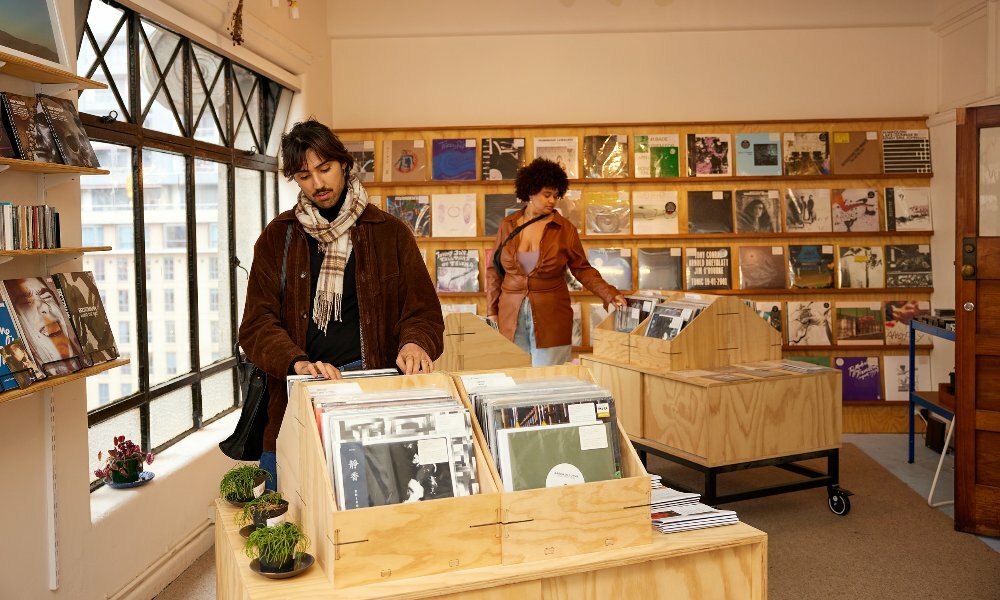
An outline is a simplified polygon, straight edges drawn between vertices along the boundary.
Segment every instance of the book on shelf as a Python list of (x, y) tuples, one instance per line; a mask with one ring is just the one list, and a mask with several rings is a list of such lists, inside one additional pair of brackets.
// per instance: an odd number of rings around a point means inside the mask
[(922, 187), (885, 187), (885, 201), (886, 223), (888, 231), (932, 231), (930, 188)]
[(354, 164), (350, 172), (362, 182), (370, 182), (374, 181), (375, 157), (375, 140), (362, 140), (360, 141), (345, 141), (344, 143), (347, 150), (354, 160)]
[(477, 237), (477, 220), (476, 193), (457, 193), (455, 194), (432, 194), (431, 199), (431, 212), (433, 224), (431, 228), (431, 237)]
[(437, 249), (435, 253), (436, 289), (440, 292), (480, 292), (479, 275), (479, 251), (475, 249), (447, 250)]
[(766, 233), (779, 232), (781, 227), (781, 194), (779, 190), (736, 190), (736, 233)]
[(880, 345), (884, 343), (884, 329), (882, 303), (876, 302), (838, 301), (835, 305), (837, 345)]
[(833, 174), (871, 175), (881, 173), (881, 152), (878, 131), (856, 131), (838, 132), (834, 131), (832, 135), (831, 154), (832, 170)]
[(886, 263), (885, 276), (887, 288), (906, 288), (933, 287), (933, 277), (930, 244), (892, 244), (885, 247), (885, 257)]
[(694, 290), (707, 290), (732, 289), (732, 259), (730, 247), (687, 247), (686, 252), (686, 273), (687, 289)]
[(770, 300), (760, 299), (752, 302), (752, 307), (756, 313), (779, 332), (783, 331), (783, 302), (779, 300)]
[(572, 321), (571, 345), (575, 347), (579, 347), (583, 345), (583, 320), (582, 306), (579, 302), (570, 303), (573, 316)]
[(487, 236), (496, 236), (500, 225), (504, 218), (515, 212), (523, 209), (525, 205), (518, 200), (515, 194), (502, 193), (500, 194), (485, 194), (484, 199), (484, 234)]
[(7, 110), (3, 102), (2, 95), (0, 95), (0, 158), (19, 159), (19, 153), (8, 131), (8, 126)]
[(53, 208), (46, 205), (16, 206), (8, 202), (0, 202), (0, 249), (7, 250), (16, 250), (58, 248), (61, 244), (59, 225), (59, 214)]
[(784, 170), (786, 176), (807, 176), (826, 175), (830, 174), (829, 136), (827, 132), (786, 132), (783, 136), (783, 148)]
[(70, 165), (94, 168), (100, 168), (99, 161), (74, 104), (71, 100), (40, 94), (37, 97), (39, 111), (50, 131), (62, 163)]
[(687, 176), (695, 177), (732, 176), (731, 164), (732, 160), (731, 135), (724, 134), (689, 133), (687, 137)]
[(786, 269), (785, 264), (784, 248), (780, 246), (740, 246), (739, 254), (740, 288), (745, 289), (782, 289), (786, 288), (785, 273)]
[[(885, 339), (886, 345), (905, 346), (909, 344), (910, 336), (910, 325), (913, 320), (917, 320), (930, 315), (930, 302), (918, 300), (887, 300), (884, 304)], [(918, 330), (915, 340), (917, 344), (925, 344), (932, 343), (933, 337)]]
[(637, 235), (670, 235), (679, 233), (678, 220), (678, 191), (632, 191), (632, 234)]
[(583, 169), (585, 178), (626, 178), (630, 176), (628, 143), (628, 135), (588, 135), (583, 138)]
[(472, 138), (460, 138), (456, 139), (434, 139), (431, 146), (432, 152), (432, 180), (437, 181), (469, 181), (476, 180), (476, 140)]
[(82, 349), (71, 324), (71, 320), (59, 299), (58, 292), (51, 277), (31, 277), (4, 280), (0, 291), (26, 348), (34, 364), (47, 376), (54, 376), (70, 374), (83, 368)]
[(607, 191), (585, 190), (581, 196), (585, 217), (585, 231), (587, 235), (628, 235), (631, 229), (631, 212), (629, 200), (629, 193), (625, 191)]
[(841, 370), (842, 384), (842, 401), (878, 401), (883, 399), (881, 384), (880, 362), (878, 356), (853, 356), (851, 357), (836, 357), (833, 362), (835, 368)]
[(561, 137), (536, 137), (533, 141), (535, 158), (542, 158), (557, 163), (566, 173), (568, 178), (573, 179), (578, 178), (578, 169), (579, 139), (575, 136), (563, 136)]
[(835, 275), (833, 245), (807, 244), (805, 245), (789, 245), (788, 267), (789, 283), (790, 288), (809, 289), (824, 289), (833, 288)]
[(60, 159), (49, 129), (43, 118), (40, 123), (38, 112), (37, 98), (33, 96), (25, 96), (7, 92), (0, 92), (0, 102), (3, 112), (4, 122), (8, 129), (11, 141), (19, 159), (40, 162), (52, 162), (59, 163)]
[(587, 258), (591, 265), (598, 270), (605, 281), (615, 287), (620, 291), (629, 291), (633, 289), (632, 282), (631, 248), (587, 248)]
[(649, 248), (637, 248), (638, 276), (638, 289), (679, 290), (683, 289), (684, 268), (682, 262), (682, 249), (678, 247), (651, 247)]
[(119, 358), (119, 351), (92, 272), (82, 272), (56, 273), (52, 277), (59, 295), (82, 349), (82, 356), (85, 367), (110, 361)]
[(525, 137), (492, 137), (481, 139), (481, 177), (483, 181), (514, 180), (519, 169), (524, 166), (526, 157), (525, 146)]
[(810, 189), (788, 188), (785, 192), (785, 232), (832, 232), (830, 189)]
[[(910, 364), (908, 355), (883, 355), (884, 368), (883, 373), (884, 378), (885, 400), (890, 401), (909, 401)], [(930, 357), (926, 355), (915, 355), (914, 360), (914, 391), (926, 391), (931, 390), (931, 372)]]
[[(3, 382), (3, 390), (26, 388), (39, 379), (39, 371), (30, 357), (21, 339), (16, 339), (0, 348), (0, 357), (10, 378), (10, 382), (5, 378)], [(13, 387), (7, 387), (12, 383)]]
[(840, 246), (839, 251), (839, 288), (885, 288), (885, 265), (882, 246)]
[(387, 182), (398, 182), (425, 181), (427, 168), (427, 151), (424, 139), (414, 140), (386, 140), (383, 144), (383, 172), (382, 181)]
[(664, 134), (660, 135), (634, 135), (634, 152), (635, 178), (666, 178), (679, 176), (679, 134)]
[(735, 140), (736, 148), (736, 176), (778, 176), (782, 175), (781, 144), (780, 134), (775, 132), (769, 133), (738, 133)]
[(877, 190), (868, 188), (855, 188), (851, 189), (831, 189), (831, 207), (833, 228), (833, 232), (876, 232), (880, 231), (879, 199)]
[(931, 173), (932, 169), (929, 130), (925, 129), (910, 130), (905, 128), (900, 130), (882, 130), (882, 139), (883, 172), (887, 174), (898, 173)]
[(787, 301), (787, 320), (786, 337), (788, 345), (815, 346), (831, 346), (833, 341), (832, 324), (832, 304), (827, 301)]
[(584, 214), (582, 198), (582, 191), (569, 189), (556, 203), (556, 210), (565, 218), (577, 229), (578, 233), (583, 233), (584, 229)]
[(733, 233), (733, 203), (732, 192), (728, 190), (705, 191), (701, 190), (689, 190), (687, 194), (687, 203), (688, 233)]
[(426, 237), (430, 235), (431, 223), (431, 210), (430, 197), (426, 195), (400, 195), (400, 196), (386, 196), (386, 212), (399, 219), (408, 226), (416, 237)]

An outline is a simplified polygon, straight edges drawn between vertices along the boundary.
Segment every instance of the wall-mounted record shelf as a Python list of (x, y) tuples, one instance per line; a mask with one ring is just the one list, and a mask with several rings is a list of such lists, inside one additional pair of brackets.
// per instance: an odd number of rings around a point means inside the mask
[(0, 158), (0, 172), (7, 170), (18, 172), (28, 172), (38, 174), (69, 174), (92, 175), (105, 175), (110, 174), (110, 170), (60, 164), (39, 162), (8, 158)]
[(82, 77), (68, 71), (46, 65), (4, 52), (0, 51), (0, 74), (11, 76), (43, 84), (75, 84), (76, 89), (106, 89), (107, 85), (103, 83)]
[(41, 380), (24, 389), (15, 389), (0, 393), (0, 404), (50, 388), (56, 387), (66, 383), (95, 375), (100, 373), (130, 363), (129, 359), (118, 359), (87, 368), (81, 370), (64, 376), (50, 377)]

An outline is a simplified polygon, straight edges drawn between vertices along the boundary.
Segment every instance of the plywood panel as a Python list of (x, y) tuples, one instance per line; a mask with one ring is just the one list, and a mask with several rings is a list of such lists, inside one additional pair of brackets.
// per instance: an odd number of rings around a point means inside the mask
[(583, 356), (580, 363), (591, 371), (596, 381), (611, 392), (615, 400), (618, 418), (628, 435), (641, 437), (643, 432), (642, 409), (642, 374), (637, 371), (605, 364)]
[[(891, 405), (883, 405), (871, 404), (860, 406), (844, 403), (843, 408), (843, 433), (904, 433), (908, 432), (907, 409), (907, 404)], [(922, 419), (916, 418), (915, 423), (916, 431), (921, 432), (925, 429)]]
[(444, 350), (442, 354), (434, 363), (434, 370), (448, 372), (478, 369), (491, 369), (513, 367), (528, 367), (532, 364), (530, 356), (496, 330), (474, 315), (463, 313), (449, 314), (445, 319)]

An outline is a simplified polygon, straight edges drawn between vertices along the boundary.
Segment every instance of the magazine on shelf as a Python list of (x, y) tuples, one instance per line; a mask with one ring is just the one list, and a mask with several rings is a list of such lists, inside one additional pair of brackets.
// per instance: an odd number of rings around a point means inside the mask
[(7, 131), (7, 126), (5, 123), (7, 120), (6, 113), (6, 109), (2, 99), (2, 93), (0, 93), (0, 158), (4, 158), (19, 159), (19, 153)]
[(848, 131), (848, 132), (832, 132), (832, 172), (836, 175), (844, 174), (863, 175), (881, 174), (881, 152), (878, 131)]
[(885, 187), (885, 201), (886, 223), (888, 231), (932, 231), (930, 188), (924, 187)]
[(664, 134), (660, 135), (634, 135), (634, 150), (635, 178), (666, 178), (679, 176), (679, 134)]
[(630, 176), (628, 143), (628, 135), (586, 135), (583, 140), (583, 165), (585, 178), (626, 178)]
[(882, 304), (877, 302), (839, 301), (835, 305), (837, 345), (880, 345), (884, 343), (884, 328)]
[[(4, 378), (3, 385), (4, 390), (19, 388), (24, 389), (42, 377), (36, 367), (21, 339), (16, 339), (0, 348), (0, 356), (11, 380)], [(13, 387), (8, 387), (12, 383)]]
[(732, 192), (727, 190), (704, 191), (700, 190), (692, 190), (687, 192), (687, 203), (688, 233), (730, 233), (734, 232), (733, 221), (733, 203)]
[(781, 142), (779, 133), (773, 132), (771, 133), (740, 133), (736, 135), (736, 176), (778, 176), (782, 175)]
[(400, 195), (400, 196), (386, 196), (386, 212), (399, 219), (408, 226), (416, 237), (426, 237), (430, 235), (431, 225), (431, 210), (430, 197), (426, 195)]
[(427, 149), (423, 139), (415, 140), (386, 140), (383, 144), (383, 161), (382, 166), (383, 172), (382, 181), (389, 182), (425, 181), (427, 169)]
[(896, 173), (931, 173), (932, 169), (929, 130), (925, 129), (917, 130), (882, 130), (882, 139), (883, 172), (887, 174)]
[(515, 194), (485, 194), (484, 199), (484, 235), (489, 236), (496, 236), (500, 225), (504, 218), (515, 212), (523, 209), (525, 205), (519, 202)]
[(732, 288), (732, 263), (731, 250), (727, 247), (687, 247), (686, 252), (686, 273), (687, 289), (694, 290), (705, 290), (728, 289)]
[(766, 233), (779, 232), (781, 228), (781, 194), (779, 190), (736, 190), (736, 233)]
[(54, 376), (70, 374), (83, 368), (82, 349), (73, 329), (70, 318), (59, 299), (58, 291), (51, 277), (30, 277), (4, 280), (2, 288), (3, 299), (11, 314), (30, 357), (36, 366), (47, 376)]
[(883, 248), (879, 246), (840, 246), (839, 251), (839, 288), (885, 288), (885, 262), (883, 258)]
[(478, 249), (444, 250), (439, 249), (435, 251), (436, 277), (436, 289), (440, 292), (480, 292), (479, 277), (479, 253)]
[(432, 194), (431, 199), (431, 213), (433, 223), (431, 229), (432, 237), (476, 237), (478, 227), (477, 218), (476, 193), (457, 193), (455, 194)]
[[(5, 303), (0, 300), (0, 348), (6, 347), (18, 339), (18, 332)], [(22, 386), (14, 374), (22, 370), (30, 376), (31, 370), (29, 365), (22, 366), (13, 361), (14, 370), (5, 362), (0, 362), (0, 387), (4, 391), (26, 386), (29, 382)], [(22, 355), (27, 358), (22, 345), (19, 350), (10, 350), (11, 355)]]
[(467, 181), (476, 180), (476, 140), (472, 138), (461, 138), (457, 139), (434, 139), (431, 144), (432, 154), (431, 162), (432, 166), (432, 180), (437, 181)]
[(821, 245), (817, 244), (799, 245), (790, 244), (788, 248), (789, 253), (788, 264), (789, 286), (793, 288), (808, 289), (825, 289), (834, 287), (834, 250), (832, 245)]
[(829, 346), (833, 344), (832, 321), (832, 303), (827, 301), (787, 301), (787, 343), (791, 346)]
[(95, 151), (81, 121), (76, 107), (72, 100), (39, 94), (37, 97), (42, 119), (47, 124), (60, 157), (63, 164), (95, 168), (100, 167)]
[[(883, 371), (885, 395), (885, 401), (909, 401), (910, 371), (909, 355), (883, 355), (884, 367)], [(932, 391), (930, 357), (926, 355), (917, 355), (913, 358), (915, 363), (914, 374), (914, 391)]]
[(785, 192), (785, 232), (832, 232), (830, 189), (809, 189), (787, 188)]
[(370, 182), (374, 181), (375, 158), (375, 142), (372, 140), (365, 140), (361, 141), (345, 141), (344, 143), (347, 150), (355, 161), (351, 172), (360, 182)]
[(516, 178), (517, 172), (525, 163), (525, 137), (494, 137), (481, 139), (481, 179), (485, 181), (512, 180)]
[(605, 281), (623, 292), (632, 290), (632, 264), (630, 248), (587, 248), (587, 257), (590, 264), (600, 272)]
[(565, 136), (563, 137), (537, 137), (533, 140), (535, 158), (543, 158), (557, 163), (566, 173), (568, 178), (573, 179), (578, 178), (578, 165), (579, 139), (575, 136)]
[(878, 401), (883, 400), (882, 389), (882, 381), (879, 360), (879, 356), (862, 356), (858, 357), (836, 357), (833, 362), (835, 368), (841, 370), (842, 386), (842, 401)]
[(735, 511), (713, 508), (699, 502), (697, 503), (680, 505), (658, 512), (652, 512), (651, 516), (654, 527), (659, 531), (665, 533), (672, 533), (712, 527), (729, 525), (739, 523)]
[(786, 287), (785, 276), (786, 272), (784, 250), (783, 246), (740, 246), (739, 254), (740, 288), (745, 289), (782, 289)]
[(731, 135), (726, 134), (691, 133), (687, 135), (687, 176), (695, 177), (732, 176), (731, 164), (732, 160)]
[(786, 132), (783, 136), (783, 147), (784, 171), (786, 176), (807, 176), (826, 175), (830, 174), (829, 136), (827, 132)]
[[(910, 325), (913, 320), (922, 318), (930, 315), (930, 302), (919, 300), (889, 300), (884, 303), (885, 343), (889, 345), (905, 346), (909, 344), (910, 336)], [(916, 331), (916, 344), (931, 344), (933, 337), (920, 331)]]
[(628, 235), (631, 229), (629, 194), (627, 191), (597, 191), (587, 190), (582, 193), (581, 199), (584, 207), (585, 221), (585, 231), (587, 235)]
[(650, 247), (650, 248), (637, 248), (638, 276), (638, 289), (683, 290), (684, 276), (684, 267), (682, 263), (682, 247)]
[(0, 92), (0, 102), (2, 106), (4, 123), (10, 135), (10, 139), (19, 159), (32, 161), (36, 160), (36, 147), (39, 137), (36, 133), (36, 105), (37, 101), (34, 97), (24, 96), (7, 92)]
[(93, 273), (87, 272), (56, 273), (52, 277), (81, 347), (84, 365), (89, 366), (113, 360), (120, 356), (109, 321), (102, 302), (100, 292), (94, 280)]
[(894, 244), (885, 246), (886, 267), (885, 274), (887, 288), (928, 288), (933, 287), (933, 276), (930, 244)]
[(674, 191), (632, 191), (632, 234), (637, 235), (672, 235), (678, 233), (678, 193)]
[(876, 232), (880, 231), (879, 199), (877, 190), (866, 188), (857, 188), (853, 189), (831, 189), (831, 207), (833, 227), (833, 232)]

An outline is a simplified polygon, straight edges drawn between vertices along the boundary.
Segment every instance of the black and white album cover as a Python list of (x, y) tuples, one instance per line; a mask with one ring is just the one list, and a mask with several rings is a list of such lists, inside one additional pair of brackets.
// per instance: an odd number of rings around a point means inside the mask
[(886, 288), (904, 288), (933, 287), (933, 278), (930, 246), (926, 244), (886, 245)]
[(687, 193), (688, 233), (733, 233), (733, 203), (731, 191), (701, 191), (692, 190)]
[(442, 250), (435, 250), (437, 292), (479, 292), (479, 257), (478, 250)]
[(93, 168), (99, 168), (100, 164), (75, 107), (72, 101), (67, 99), (38, 94), (38, 119), (43, 121), (49, 126), (53, 140), (61, 158), (61, 162), (65, 164)]
[(481, 177), (482, 181), (495, 180), (515, 180), (518, 170), (525, 164), (525, 138), (515, 138), (511, 137), (501, 138), (481, 138)]

